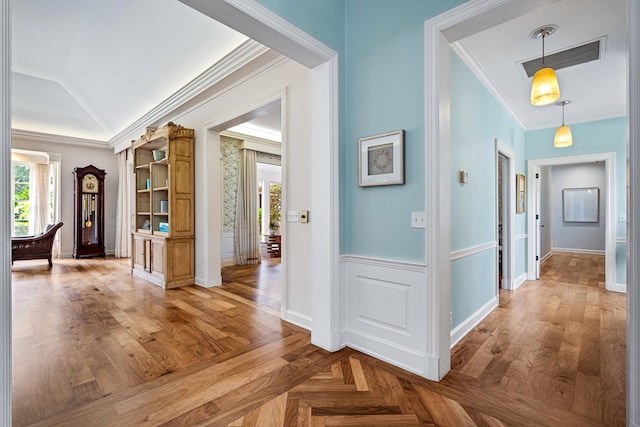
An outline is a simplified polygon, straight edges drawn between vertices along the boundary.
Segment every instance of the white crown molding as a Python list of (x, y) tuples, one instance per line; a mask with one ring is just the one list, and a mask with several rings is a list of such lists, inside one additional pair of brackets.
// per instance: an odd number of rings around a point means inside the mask
[[(246, 14), (272, 29), (285, 38), (294, 42), (305, 50), (310, 62), (304, 62), (304, 64), (311, 68), (321, 64), (333, 58), (336, 54), (333, 50), (282, 18), (267, 8), (261, 5), (254, 0), (226, 0), (227, 3)], [(310, 58), (312, 53), (318, 58)]]
[(512, 116), (515, 120), (523, 129), (528, 130), (521, 117), (514, 108), (498, 89), (495, 84), (468, 49), (462, 40), (450, 44), (452, 48), (480, 81), (485, 87)]
[(223, 79), (252, 61), (270, 49), (253, 40), (248, 40), (228, 55), (212, 66), (161, 103), (123, 130), (111, 138), (108, 142), (110, 148), (114, 148), (119, 143), (123, 141), (129, 141), (138, 137), (141, 129), (145, 129), (150, 124), (170, 113)]
[(36, 142), (53, 143), (73, 145), (83, 146), (95, 148), (108, 149), (110, 148), (107, 142), (103, 141), (66, 136), (30, 131), (15, 129), (13, 129), (11, 133), (13, 140), (20, 141)]

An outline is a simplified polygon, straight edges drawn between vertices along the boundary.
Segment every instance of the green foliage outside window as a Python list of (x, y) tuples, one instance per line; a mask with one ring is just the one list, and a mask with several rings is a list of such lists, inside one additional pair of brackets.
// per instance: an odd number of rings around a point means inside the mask
[(30, 169), (28, 165), (24, 164), (15, 164), (14, 167), (14, 207), (14, 226), (13, 235), (18, 236), (24, 236), (28, 235), (29, 223), (29, 210), (30, 206), (29, 197), (29, 187)]
[(270, 210), (269, 215), (270, 221), (269, 225), (270, 229), (277, 230), (279, 228), (282, 216), (281, 207), (282, 188), (281, 184), (274, 183), (270, 183), (269, 192), (270, 190), (269, 202), (269, 206)]

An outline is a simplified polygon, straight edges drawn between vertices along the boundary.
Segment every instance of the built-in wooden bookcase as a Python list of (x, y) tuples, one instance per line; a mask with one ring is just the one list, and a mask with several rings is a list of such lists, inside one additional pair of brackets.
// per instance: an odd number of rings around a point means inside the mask
[(170, 288), (194, 283), (194, 167), (193, 162), (194, 130), (170, 123), (160, 129), (150, 129), (132, 144), (134, 159), (135, 224), (132, 236), (133, 247), (132, 262), (132, 273), (165, 288)]

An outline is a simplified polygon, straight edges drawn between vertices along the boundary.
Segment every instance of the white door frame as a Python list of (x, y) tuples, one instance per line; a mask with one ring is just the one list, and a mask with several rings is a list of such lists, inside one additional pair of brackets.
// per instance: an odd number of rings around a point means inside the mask
[[(223, 165), (220, 154), (220, 133), (238, 122), (238, 118), (251, 116), (252, 112), (280, 100), (281, 110), (281, 179), (283, 191), (282, 198), (282, 211), (286, 213), (286, 190), (288, 183), (286, 170), (287, 156), (287, 144), (288, 138), (286, 120), (288, 116), (287, 107), (286, 90), (282, 89), (252, 102), (235, 111), (224, 111), (218, 116), (213, 117), (211, 121), (203, 124), (203, 132), (205, 139), (203, 146), (202, 170), (204, 171), (203, 183), (206, 203), (204, 207), (204, 217), (205, 217), (203, 234), (205, 238), (204, 243), (204, 287), (216, 286), (222, 283), (221, 272), (223, 260), (223, 253), (224, 239), (222, 201), (223, 191), (221, 178)], [(282, 319), (287, 319), (287, 276), (282, 273), (280, 310)], [(281, 225), (283, 241), (286, 245), (287, 227), (287, 222), (283, 221)], [(281, 259), (282, 271), (286, 272), (287, 256), (284, 252)]]
[(497, 164), (500, 155), (506, 159), (506, 167), (502, 174), (508, 178), (503, 180), (503, 212), (506, 212), (503, 218), (503, 251), (502, 255), (503, 269), (504, 273), (502, 283), (503, 288), (507, 290), (515, 290), (514, 278), (515, 264), (515, 204), (514, 196), (516, 192), (515, 187), (515, 153), (512, 148), (504, 144), (498, 139), (496, 139), (496, 178), (498, 169)]
[(12, 357), (12, 343), (11, 334), (12, 328), (11, 267), (10, 263), (11, 255), (10, 242), (11, 238), (10, 227), (11, 222), (10, 217), (12, 210), (10, 206), (11, 168), (11, 47), (11, 0), (0, 0), (0, 172), (0, 308), (0, 426), (11, 427), (12, 389), (11, 385)]
[(535, 214), (538, 210), (538, 186), (535, 177), (536, 171), (542, 166), (548, 166), (574, 164), (602, 161), (605, 163), (605, 180), (606, 184), (605, 203), (605, 284), (606, 290), (616, 290), (616, 247), (615, 224), (615, 152), (582, 155), (528, 160), (527, 200), (528, 212), (527, 216), (528, 236), (532, 237), (528, 239), (527, 278), (531, 280), (536, 280), (536, 255), (538, 246)]

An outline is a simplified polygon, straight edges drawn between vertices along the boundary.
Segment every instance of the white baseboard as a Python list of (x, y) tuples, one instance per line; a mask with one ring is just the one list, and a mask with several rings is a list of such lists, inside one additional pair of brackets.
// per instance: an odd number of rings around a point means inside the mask
[[(429, 366), (438, 366), (437, 361), (429, 360), (434, 358), (410, 348), (398, 345), (397, 343), (388, 341), (374, 336), (359, 332), (347, 330), (346, 335), (348, 346), (361, 352), (384, 361), (413, 373), (423, 376), (429, 376), (427, 371)], [(375, 351), (371, 349), (378, 349), (381, 351)]]
[(281, 319), (310, 331), (311, 331), (312, 327), (312, 321), (311, 317), (302, 314), (291, 310), (287, 310), (281, 313)]
[(486, 317), (498, 307), (498, 297), (494, 297), (482, 307), (451, 331), (450, 336), (450, 347), (452, 348), (456, 344)]
[(611, 284), (607, 283), (606, 288), (606, 290), (610, 291), (623, 293), (627, 293), (627, 284), (625, 283), (615, 283)]
[(605, 250), (592, 250), (586, 249), (564, 248), (560, 248), (553, 247), (552, 252), (570, 253), (589, 254), (601, 255), (605, 255)]
[(541, 260), (541, 264), (543, 263), (551, 257), (553, 253), (551, 250), (550, 252), (549, 252), (543, 256)]
[(217, 283), (206, 283), (205, 279), (201, 277), (195, 275), (194, 279), (194, 283), (199, 286), (205, 288), (211, 288), (222, 285), (222, 280), (221, 276), (218, 276), (218, 280)]
[(514, 291), (520, 287), (527, 279), (527, 275), (528, 274), (524, 273), (515, 279), (513, 283), (513, 287), (512, 291)]

